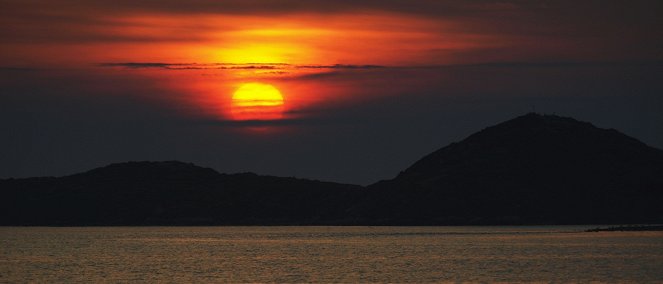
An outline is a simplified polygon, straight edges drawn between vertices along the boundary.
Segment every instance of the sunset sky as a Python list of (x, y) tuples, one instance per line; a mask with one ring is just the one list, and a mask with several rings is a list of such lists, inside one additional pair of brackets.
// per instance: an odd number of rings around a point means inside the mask
[(536, 1), (365, 1), (166, 0), (156, 1), (102, 0), (0, 0), (0, 178), (67, 175), (115, 162), (146, 160), (182, 160), (228, 173), (245, 172), (364, 184), (393, 177), (424, 155), (483, 128), (532, 111), (569, 116), (606, 128), (615, 128), (654, 147), (663, 147), (663, 1)]

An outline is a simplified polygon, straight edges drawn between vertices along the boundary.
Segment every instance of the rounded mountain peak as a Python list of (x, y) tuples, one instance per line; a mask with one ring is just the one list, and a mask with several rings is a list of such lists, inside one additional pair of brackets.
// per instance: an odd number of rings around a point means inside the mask
[(530, 113), (484, 129), (459, 142), (451, 144), (424, 157), (402, 173), (399, 177), (416, 176), (443, 175), (449, 171), (492, 172), (507, 170), (512, 173), (522, 170), (526, 172), (540, 170), (554, 170), (565, 171), (580, 165), (594, 168), (617, 167), (629, 168), (634, 163), (645, 163), (662, 160), (663, 152), (657, 149), (652, 148), (637, 140), (612, 129), (600, 129), (591, 124), (566, 117)]

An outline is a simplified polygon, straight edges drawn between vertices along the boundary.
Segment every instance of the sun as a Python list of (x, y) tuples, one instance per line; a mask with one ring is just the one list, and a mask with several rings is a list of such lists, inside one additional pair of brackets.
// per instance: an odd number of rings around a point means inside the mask
[(280, 91), (272, 85), (263, 83), (257, 83), (244, 83), (235, 91), (232, 97), (231, 111), (233, 119), (238, 120), (274, 120), (282, 118), (283, 111), (284, 99)]

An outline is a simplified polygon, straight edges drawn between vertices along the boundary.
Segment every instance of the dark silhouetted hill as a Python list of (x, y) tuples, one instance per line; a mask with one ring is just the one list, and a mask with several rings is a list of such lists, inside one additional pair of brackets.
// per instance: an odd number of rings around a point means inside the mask
[(79, 174), (57, 178), (37, 178), (6, 180), (0, 182), (3, 197), (0, 224), (9, 225), (203, 225), (248, 224), (298, 224), (325, 223), (331, 220), (337, 221), (343, 218), (343, 205), (353, 200), (353, 193), (362, 188), (357, 186), (307, 180), (257, 175), (250, 173), (227, 175), (218, 173), (214, 170), (180, 162), (134, 162), (114, 164)]
[(383, 220), (387, 223), (463, 224), (544, 224), (662, 222), (663, 216), (663, 151), (648, 146), (613, 129), (600, 129), (591, 124), (564, 117), (531, 113), (485, 129), (457, 143), (453, 143), (422, 158), (392, 180), (380, 182), (369, 187), (367, 196), (351, 211), (362, 218)]
[(211, 169), (179, 162), (134, 162), (114, 164), (72, 176), (0, 180), (0, 225), (313, 225), (438, 225), (497, 224), (568, 224), (663, 223), (663, 151), (652, 148), (615, 130), (600, 129), (588, 123), (552, 115), (528, 114), (483, 130), (457, 143), (453, 143), (426, 156), (391, 180), (379, 182), (366, 188), (358, 186), (308, 180), (246, 174), (221, 174)]

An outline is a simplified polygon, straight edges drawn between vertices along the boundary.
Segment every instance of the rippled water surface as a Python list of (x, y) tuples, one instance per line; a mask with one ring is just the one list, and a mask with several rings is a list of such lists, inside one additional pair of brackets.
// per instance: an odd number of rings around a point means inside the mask
[(583, 227), (130, 227), (32, 228), (1, 227), (0, 232), (0, 282), (97, 282), (101, 281), (238, 282), (389, 282), (500, 281), (616, 281), (663, 282), (663, 232), (616, 232), (582, 233)]

